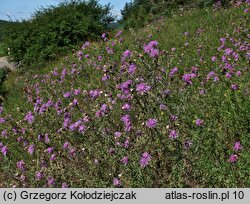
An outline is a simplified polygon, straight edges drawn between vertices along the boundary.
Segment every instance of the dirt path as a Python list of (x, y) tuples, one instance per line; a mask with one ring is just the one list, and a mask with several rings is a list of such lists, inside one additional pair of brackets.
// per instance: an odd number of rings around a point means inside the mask
[(14, 63), (10, 62), (9, 61), (7, 57), (0, 57), (0, 68), (2, 68), (6, 67), (12, 71), (16, 69), (14, 68), (16, 68)]

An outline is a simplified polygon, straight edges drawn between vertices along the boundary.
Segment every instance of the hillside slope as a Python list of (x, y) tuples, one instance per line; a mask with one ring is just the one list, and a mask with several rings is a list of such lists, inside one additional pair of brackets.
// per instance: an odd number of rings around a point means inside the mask
[(62, 60), (51, 68), (41, 70), (37, 73), (27, 73), (10, 92), (9, 97), (1, 109), (0, 130), (2, 136), (0, 140), (1, 156), (0, 168), (4, 179), (0, 183), (7, 187), (185, 187), (250, 187), (250, 128), (250, 112), (249, 55), (250, 45), (248, 4), (244, 3), (233, 8), (216, 10), (210, 9), (192, 10), (149, 26), (137, 32), (132, 30), (126, 33), (119, 32), (113, 37), (102, 35), (102, 42), (96, 43), (86, 42), (80, 50)]

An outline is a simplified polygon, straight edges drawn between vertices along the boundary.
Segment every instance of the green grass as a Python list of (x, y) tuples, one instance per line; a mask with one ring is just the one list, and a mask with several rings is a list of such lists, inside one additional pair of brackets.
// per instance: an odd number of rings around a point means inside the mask
[[(114, 38), (108, 42), (91, 43), (91, 47), (84, 50), (84, 54), (89, 54), (91, 58), (78, 61), (76, 54), (70, 54), (67, 60), (63, 57), (56, 62), (50, 64), (43, 69), (30, 71), (21, 76), (15, 73), (5, 83), (10, 91), (7, 100), (3, 103), (4, 115), (7, 119), (6, 123), (0, 125), (0, 132), (7, 130), (9, 134), (9, 139), (2, 139), (3, 144), (8, 146), (9, 152), (6, 157), (1, 156), (2, 160), (0, 167), (4, 175), (5, 181), (0, 181), (5, 186), (47, 187), (47, 180), (52, 176), (55, 180), (55, 187), (61, 187), (62, 182), (67, 182), (70, 187), (112, 187), (113, 178), (120, 178), (123, 187), (250, 187), (250, 176), (249, 172), (250, 164), (250, 134), (249, 129), (250, 119), (249, 72), (248, 68), (249, 61), (244, 51), (238, 51), (230, 41), (230, 37), (241, 43), (247, 41), (248, 17), (243, 11), (245, 6), (216, 11), (211, 9), (192, 10), (180, 15), (154, 23), (138, 31), (127, 31), (123, 33), (124, 42), (120, 43)], [(72, 123), (88, 116), (91, 120), (85, 124), (87, 129), (85, 133), (68, 130), (57, 132), (63, 126), (64, 114), (60, 114), (53, 108), (48, 108), (42, 114), (34, 113), (35, 119), (33, 123), (29, 124), (23, 120), (27, 113), (34, 110), (34, 104), (38, 95), (44, 105), (50, 98), (54, 103), (61, 99), (63, 112), (70, 112)], [(220, 67), (224, 64), (221, 60), (224, 52), (217, 50), (220, 45), (220, 40), (223, 36), (227, 38), (225, 46), (234, 49), (240, 56), (239, 60), (232, 63), (234, 67), (232, 79), (226, 78)], [(116, 89), (117, 85), (129, 79), (134, 82), (131, 88), (133, 97), (131, 101), (122, 101), (116, 95), (122, 91)], [(136, 64), (137, 68), (135, 75), (121, 74), (120, 69), (125, 63), (120, 59), (125, 50), (130, 50), (134, 53), (126, 62)], [(157, 40), (163, 54), (157, 59), (150, 58), (143, 50), (143, 46), (152, 40)], [(143, 95), (136, 93), (136, 87), (141, 77), (151, 86), (151, 90)], [(184, 74), (190, 73), (194, 67), (198, 68), (198, 72), (191, 85), (185, 84), (182, 78)], [(36, 149), (33, 155), (28, 154), (27, 148), (21, 143), (16, 142), (18, 137), (22, 137), (30, 144), (36, 144)], [(125, 132), (121, 117), (127, 114), (131, 115), (132, 131)], [(146, 167), (142, 168), (139, 162), (144, 151), (150, 153), (152, 159)], [(100, 97), (95, 100), (90, 99), (86, 91), (97, 89), (104, 91)], [(102, 117), (96, 119), (95, 114), (100, 108), (102, 104), (107, 104), (109, 111)], [(65, 141), (69, 141), (72, 149), (76, 148), (76, 155), (72, 157), (62, 147)], [(66, 92), (81, 88), (81, 94), (68, 99), (62, 96)], [(159, 120), (156, 128), (150, 129), (146, 127), (145, 123), (150, 117)], [(50, 161), (50, 156), (45, 150), (49, 147), (55, 147), (54, 152), (57, 156), (55, 161)], [(37, 137), (46, 133), (50, 136), (50, 143), (38, 142)], [(16, 161), (24, 160), (27, 170), (23, 172), (16, 168)], [(112, 48), (111, 41), (116, 41), (114, 55), (106, 54), (106, 46)], [(219, 78), (218, 82), (206, 79), (210, 71), (214, 71)], [(169, 138), (169, 130), (176, 130), (179, 137), (175, 140)], [(132, 109), (128, 112), (121, 109), (125, 102), (130, 102)], [(175, 67), (179, 67), (178, 71), (173, 78), (168, 77), (170, 70)], [(38, 181), (34, 178), (37, 171), (43, 171), (44, 178)], [(243, 148), (237, 152), (233, 147), (236, 141), (240, 141)], [(229, 156), (237, 154), (237, 162), (229, 163)], [(129, 159), (128, 165), (123, 165), (120, 160), (127, 155)], [(117, 145), (118, 140), (123, 145), (127, 139), (130, 143), (128, 148)], [(196, 126), (195, 121), (199, 118), (205, 122), (202, 126)], [(164, 98), (162, 92), (168, 88), (172, 93)], [(61, 73), (65, 69), (67, 73), (64, 80), (60, 82)], [(184, 143), (190, 140), (193, 145), (185, 150)], [(107, 81), (100, 80), (105, 74), (109, 74), (111, 79)], [(90, 59), (97, 62), (98, 68), (88, 64)], [(122, 132), (122, 136), (115, 139), (113, 134), (117, 131)], [(10, 137), (13, 126), (17, 128), (18, 133)], [(239, 88), (233, 92), (231, 86), (236, 83)], [(75, 97), (78, 101), (78, 106), (73, 106), (72, 102)], [(160, 110), (160, 104), (166, 104), (166, 110)], [(48, 164), (47, 168), (41, 167), (42, 160)], [(99, 54), (103, 57), (101, 62), (96, 61)], [(175, 122), (170, 118), (175, 114), (178, 118)], [(21, 174), (26, 176), (25, 182), (20, 180)], [(210, 61), (213, 56), (218, 57), (216, 62)], [(236, 76), (236, 71), (241, 71), (241, 76)], [(200, 90), (205, 90), (206, 94), (200, 94)], [(76, 68), (77, 74), (70, 74)], [(26, 129), (26, 133), (21, 133), (22, 128)], [(114, 149), (115, 153), (110, 153), (110, 148)], [(188, 37), (183, 33), (189, 32)], [(176, 51), (170, 50), (176, 47)]]

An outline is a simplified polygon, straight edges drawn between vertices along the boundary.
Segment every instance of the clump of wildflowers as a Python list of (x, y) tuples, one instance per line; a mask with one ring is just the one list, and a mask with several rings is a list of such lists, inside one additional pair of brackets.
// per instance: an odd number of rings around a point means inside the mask
[(150, 57), (154, 58), (159, 56), (160, 52), (158, 48), (158, 44), (160, 44), (156, 41), (153, 41), (149, 42), (149, 44), (145, 44), (144, 47), (144, 52), (148, 54), (149, 54)]

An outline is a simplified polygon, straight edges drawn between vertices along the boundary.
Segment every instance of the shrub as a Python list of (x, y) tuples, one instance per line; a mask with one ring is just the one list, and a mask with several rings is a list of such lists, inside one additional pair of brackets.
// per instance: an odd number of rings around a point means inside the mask
[(5, 42), (10, 48), (13, 59), (17, 61), (22, 61), (22, 64), (26, 67), (41, 67), (46, 61), (53, 60), (60, 54), (66, 53), (66, 51), (75, 47), (76, 45), (85, 40), (92, 40), (97, 39), (98, 36), (107, 29), (108, 24), (112, 22), (114, 18), (112, 14), (110, 14), (111, 5), (101, 6), (96, 0), (86, 1), (77, 0), (75, 1), (70, 1), (61, 3), (57, 6), (51, 6), (47, 8), (43, 7), (36, 11), (31, 19), (12, 23), (7, 30), (7, 35), (5, 38)]
[(6, 68), (1, 68), (0, 71), (0, 97), (1, 95), (0, 99), (1, 98), (0, 100), (2, 100), (2, 97), (6, 94), (6, 90), (4, 85), (4, 81), (6, 80), (8, 72), (8, 69)]

